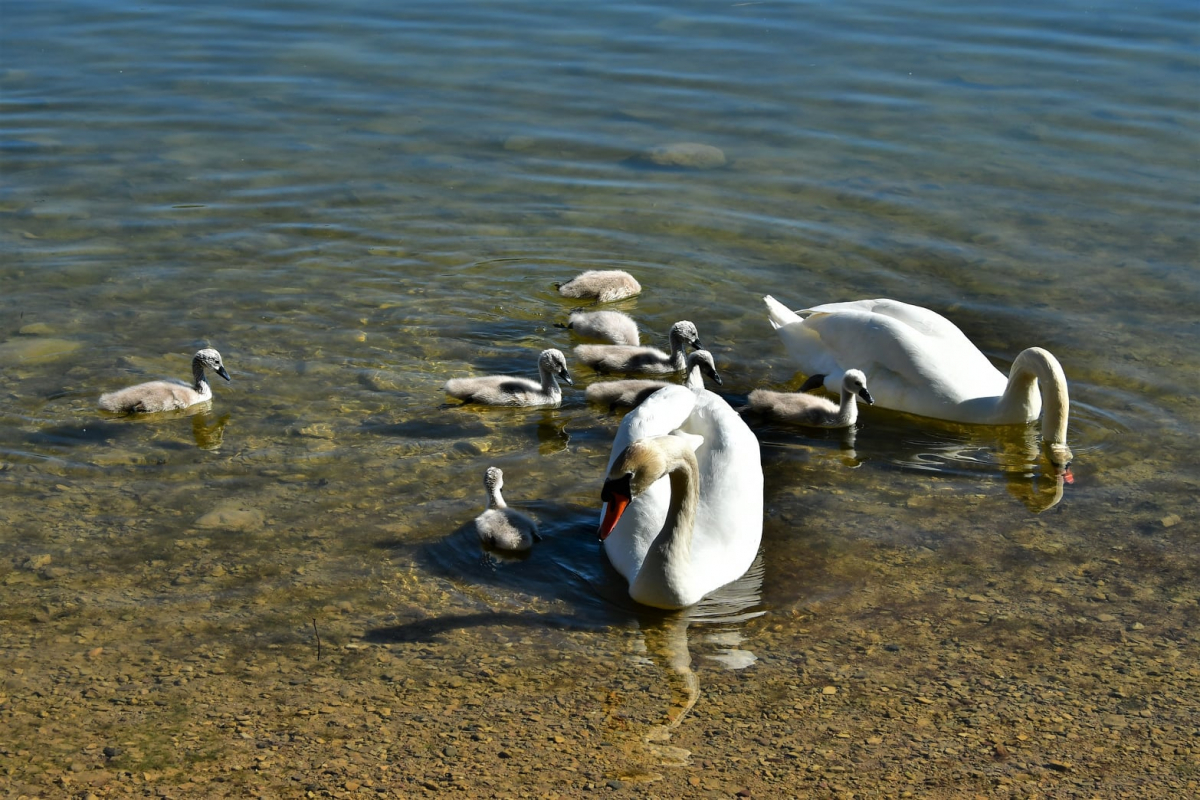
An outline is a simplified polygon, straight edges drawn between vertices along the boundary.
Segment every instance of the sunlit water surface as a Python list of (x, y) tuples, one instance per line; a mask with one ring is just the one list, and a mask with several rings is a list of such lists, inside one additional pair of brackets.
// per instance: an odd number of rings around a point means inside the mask
[[(1195, 563), (1200, 316), (1197, 252), (1197, 8), (1192, 4), (929, 3), (384, 3), (6, 3), (3, 15), (0, 229), (0, 566), (13, 617), (64, 605), (132, 640), (308, 642), (312, 618), (352, 608), (335, 643), (396, 640), (395, 627), (421, 621), (444, 629), (515, 625), (594, 629), (597, 646), (660, 619), (634, 607), (594, 538), (601, 476), (619, 418), (582, 400), (593, 374), (571, 359), (575, 383), (555, 411), (459, 408), (440, 391), (446, 378), (493, 372), (533, 375), (541, 348), (574, 346), (554, 284), (588, 268), (625, 268), (643, 282), (642, 296), (619, 303), (661, 347), (672, 321), (693, 319), (725, 379), (721, 392), (736, 407), (752, 388), (798, 386), (760, 300), (767, 292), (794, 306), (883, 295), (930, 307), (953, 319), (1004, 371), (1020, 349), (1038, 344), (1058, 355), (1071, 382), (1074, 484), (1064, 485), (1038, 451), (1036, 429), (950, 426), (869, 408), (852, 434), (757, 425), (766, 475), (766, 521), (760, 566), (726, 599), (693, 615), (719, 635), (691, 639), (714, 669), (780, 656), (762, 619), (789, 626), (795, 609), (836, 605), (869, 584), (903, 579), (911, 553), (969, 575), (1031, 566), (1006, 560), (1013, 538), (1037, 530), (1042, 553), (1080, 564), (1130, 546), (1145, 554), (1145, 572)], [(96, 411), (98, 394), (151, 377), (186, 377), (192, 351), (217, 346), (234, 378), (198, 411), (127, 420)], [(523, 561), (485, 555), (464, 526), (484, 506), (483, 469), (503, 467), (508, 501), (539, 518), (546, 539)], [(725, 165), (700, 169), (655, 167), (645, 154), (679, 141), (720, 147)], [(173, 633), (132, 621), (145, 613), (179, 622)]]

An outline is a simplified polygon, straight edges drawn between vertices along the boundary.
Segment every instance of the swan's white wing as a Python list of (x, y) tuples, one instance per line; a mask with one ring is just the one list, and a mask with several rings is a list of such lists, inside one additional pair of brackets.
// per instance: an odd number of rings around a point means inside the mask
[(648, 437), (666, 435), (679, 428), (692, 412), (697, 402), (696, 393), (682, 386), (668, 385), (651, 395), (639, 406), (624, 417), (615, 436), (610, 457), (606, 466), (606, 473), (621, 452), (633, 442)]
[(806, 374), (826, 374), (826, 387), (837, 393), (845, 370), (855, 368), (862, 369), (878, 406), (932, 417), (955, 419), (968, 412), (961, 405), (974, 399), (1001, 396), (1008, 381), (955, 325), (932, 311), (891, 300), (868, 300), (845, 303), (836, 303), (813, 307), (805, 320), (778, 328), (788, 352)]
[(696, 408), (680, 427), (683, 431), (704, 436), (704, 442), (696, 451), (700, 474), (700, 497), (691, 549), (692, 583), (699, 594), (696, 599), (740, 577), (749, 568), (757, 554), (761, 540), (763, 520), (763, 476), (758, 440), (742, 419), (720, 396), (706, 390), (698, 394)]
[[(630, 503), (612, 532), (604, 541), (605, 550), (613, 566), (632, 584), (651, 543), (665, 524), (670, 497), (669, 479), (665, 476), (657, 481), (645, 492)], [(697, 403), (697, 393), (682, 386), (671, 385), (657, 391), (624, 418), (616, 434), (605, 470), (606, 478), (613, 463), (629, 444), (643, 438), (666, 435), (679, 428), (692, 413)], [(607, 504), (603, 504), (599, 515), (602, 521)]]

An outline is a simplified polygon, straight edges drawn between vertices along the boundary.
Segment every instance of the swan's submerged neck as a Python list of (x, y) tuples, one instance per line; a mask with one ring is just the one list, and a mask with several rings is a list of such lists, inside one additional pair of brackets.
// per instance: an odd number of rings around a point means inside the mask
[(691, 550), (699, 496), (698, 467), (694, 455), (689, 450), (673, 460), (669, 466), (670, 499), (665, 524), (651, 545), (631, 588), (631, 595), (640, 602), (662, 608), (681, 608), (695, 601), (688, 593), (691, 571)]
[(1036, 419), (1039, 403), (1042, 419), (1042, 436), (1044, 443), (1057, 452), (1060, 459), (1064, 451), (1069, 461), (1069, 452), (1066, 448), (1066, 438), (1069, 413), (1069, 395), (1065, 375), (1057, 359), (1047, 351), (1036, 346), (1022, 351), (1016, 358), (1010, 371), (1009, 380), (1000, 404), (1007, 413), (1019, 409), (1025, 410), (1025, 419)]

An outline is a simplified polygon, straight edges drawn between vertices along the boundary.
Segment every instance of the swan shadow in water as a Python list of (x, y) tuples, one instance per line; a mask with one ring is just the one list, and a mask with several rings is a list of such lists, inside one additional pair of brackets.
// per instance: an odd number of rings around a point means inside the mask
[[(28, 442), (43, 446), (70, 448), (99, 444), (110, 445), (120, 439), (128, 439), (138, 432), (138, 425), (152, 425), (157, 428), (167, 420), (191, 418), (193, 439), (196, 447), (211, 451), (219, 449), (223, 442), (224, 432), (232, 413), (227, 412), (218, 417), (212, 411), (211, 402), (204, 402), (188, 408), (143, 415), (132, 415), (113, 420), (103, 419), (92, 420), (83, 425), (61, 425), (43, 429), (30, 434), (25, 438)], [(182, 442), (160, 441), (160, 445), (168, 449), (189, 449)]]
[[(761, 604), (764, 567), (761, 553), (743, 577), (711, 593), (694, 606), (678, 611), (664, 611), (639, 605), (629, 597), (626, 581), (608, 562), (594, 535), (596, 509), (541, 501), (521, 506), (537, 518), (543, 539), (524, 554), (488, 552), (481, 547), (472, 522), (466, 522), (445, 539), (412, 547), (412, 558), (422, 569), (451, 581), (501, 586), (542, 600), (568, 604), (570, 612), (493, 611), (430, 617), (367, 630), (364, 639), (373, 643), (429, 642), (448, 632), (474, 628), (507, 627), (570, 630), (602, 630), (618, 626), (639, 628), (646, 662), (658, 666), (672, 683), (673, 699), (665, 714), (666, 721), (638, 733), (632, 745), (658, 765), (683, 766), (691, 753), (667, 743), (700, 698), (700, 682), (692, 663), (691, 644), (702, 646), (706, 658), (724, 668), (743, 669), (757, 660), (753, 653), (739, 646), (743, 638), (739, 625), (766, 613)], [(696, 641), (687, 634), (692, 625), (711, 631)], [(406, 544), (381, 540), (377, 547), (405, 550)]]

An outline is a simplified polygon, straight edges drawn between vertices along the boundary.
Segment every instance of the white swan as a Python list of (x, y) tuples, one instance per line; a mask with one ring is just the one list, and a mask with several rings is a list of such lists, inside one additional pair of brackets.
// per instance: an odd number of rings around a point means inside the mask
[(538, 363), (539, 367), (540, 383), (526, 378), (500, 375), (450, 379), (444, 386), (444, 392), (464, 401), (490, 405), (531, 407), (542, 406), (559, 407), (563, 395), (555, 377), (560, 377), (569, 384), (574, 384), (566, 368), (565, 356), (558, 349), (548, 349), (541, 352)]
[(604, 501), (599, 534), (610, 562), (628, 580), (630, 596), (639, 603), (665, 609), (678, 609), (692, 605), (711, 592), (741, 577), (754, 561), (761, 540), (763, 519), (763, 478), (758, 441), (737, 413), (722, 398), (706, 390), (695, 392), (679, 385), (660, 389), (624, 418), (614, 440), (602, 496)]
[(1069, 405), (1067, 380), (1059, 363), (1048, 351), (1034, 346), (1019, 353), (1006, 379), (952, 322), (930, 310), (892, 300), (882, 299), (826, 304), (796, 314), (768, 295), (765, 300), (772, 326), (777, 329), (791, 357), (809, 375), (823, 375), (825, 387), (835, 392), (847, 367), (861, 368), (870, 382), (872, 394), (879, 406), (938, 419), (977, 424), (1022, 424), (1042, 418), (1042, 437), (1056, 463), (1068, 464), (1072, 456), (1066, 442)]
[(508, 507), (502, 496), (503, 478), (502, 470), (496, 467), (489, 467), (485, 473), (484, 483), (488, 496), (488, 508), (474, 520), (476, 531), (480, 540), (484, 545), (501, 550), (519, 552), (529, 550), (535, 540), (541, 540), (536, 523), (526, 515)]
[(196, 352), (192, 360), (193, 384), (178, 380), (152, 381), (102, 395), (97, 402), (100, 408), (108, 411), (126, 413), (149, 413), (183, 409), (212, 399), (212, 390), (204, 372), (206, 365), (227, 381), (232, 380), (223, 365), (220, 353), (211, 347)]
[(556, 286), (562, 296), (570, 298), (593, 298), (598, 302), (610, 302), (637, 295), (642, 289), (637, 280), (627, 272), (619, 270), (609, 270), (605, 271), (591, 270), (582, 273), (570, 281)]
[(578, 359), (598, 372), (615, 372), (664, 374), (683, 371), (686, 366), (684, 347), (689, 344), (693, 349), (703, 349), (696, 327), (691, 321), (684, 320), (674, 323), (669, 333), (670, 354), (648, 346), (637, 347), (624, 345), (579, 345), (573, 350)]
[[(607, 405), (611, 411), (616, 407), (636, 407), (654, 392), (661, 388), (672, 385), (664, 381), (637, 379), (606, 381), (592, 384), (585, 390), (585, 396), (588, 401)], [(708, 377), (718, 385), (723, 383), (716, 369), (714, 359), (708, 350), (696, 350), (687, 356), (688, 375), (683, 385), (696, 392), (705, 390), (704, 377)]]
[(857, 399), (861, 399), (869, 405), (875, 403), (868, 390), (865, 376), (860, 370), (852, 369), (845, 372), (842, 380), (840, 403), (836, 404), (823, 397), (804, 393), (788, 393), (757, 389), (751, 392), (748, 398), (747, 410), (780, 420), (814, 427), (833, 428), (853, 427), (858, 417)]
[(578, 309), (571, 312), (567, 324), (556, 323), (557, 326), (574, 330), (578, 334), (587, 338), (602, 340), (612, 344), (638, 346), (640, 342), (637, 324), (629, 315), (615, 311), (598, 311), (590, 312)]

